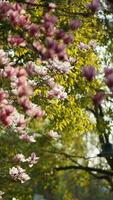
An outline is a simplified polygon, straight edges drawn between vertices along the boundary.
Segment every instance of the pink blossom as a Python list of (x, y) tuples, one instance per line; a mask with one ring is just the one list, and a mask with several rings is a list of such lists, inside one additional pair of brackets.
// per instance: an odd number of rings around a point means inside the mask
[(40, 41), (34, 41), (33, 43), (33, 47), (38, 51), (40, 51), (38, 52), (42, 51), (42, 45), (38, 42)]
[(63, 44), (57, 44), (55, 47), (55, 52), (56, 54), (59, 53), (57, 54), (64, 53), (65, 47), (67, 47)]
[(31, 103), (30, 107), (26, 112), (28, 115), (29, 116), (32, 118), (40, 118), (44, 115), (44, 111), (42, 111), (41, 107), (36, 105), (32, 103)]
[(10, 20), (13, 25), (17, 25), (21, 27), (27, 26), (26, 25), (29, 21), (28, 22), (28, 17), (22, 14), (21, 15), (18, 11), (14, 11), (12, 10), (8, 12), (8, 16)]
[(32, 143), (36, 142), (35, 137), (34, 135), (31, 136), (25, 133), (24, 133), (20, 135), (19, 138), (24, 141)]
[(10, 168), (9, 173), (14, 180), (17, 181), (15, 180), (19, 180), (22, 182), (20, 183), (25, 183), (26, 181), (30, 179), (30, 177), (25, 173), (25, 169), (24, 169), (19, 166), (15, 167)]
[(0, 50), (0, 66), (9, 64), (9, 60), (5, 52), (1, 49)]
[(56, 58), (52, 60), (49, 60), (50, 65), (49, 63), (48, 68), (57, 70), (61, 73), (66, 73), (67, 74), (71, 68), (70, 62), (68, 61), (61, 61), (57, 58)]
[(113, 74), (113, 68), (111, 68), (105, 67), (104, 70), (105, 75), (106, 79), (109, 75)]
[(70, 26), (71, 30), (77, 30), (81, 25), (81, 21), (77, 19), (76, 20), (72, 20), (70, 23)]
[(97, 45), (95, 41), (91, 40), (88, 45), (93, 48), (96, 48), (96, 44)]
[(23, 85), (21, 86), (19, 86), (17, 90), (17, 94), (19, 97), (26, 96), (31, 96), (33, 94), (33, 90), (31, 86), (27, 86)]
[(9, 45), (10, 44), (14, 46), (24, 46), (22, 47), (26, 46), (26, 43), (22, 37), (15, 35), (9, 35), (8, 38)]
[(26, 76), (27, 76), (27, 73), (25, 69), (23, 68), (16, 68), (17, 77)]
[(5, 16), (5, 15), (9, 10), (11, 7), (12, 6), (8, 3), (10, 2), (2, 1), (0, 3), (0, 14), (2, 17)]
[(10, 78), (14, 77), (15, 75), (15, 70), (12, 66), (8, 65), (10, 66), (5, 67), (4, 74), (5, 77)]
[(11, 5), (11, 9), (14, 11), (19, 11), (17, 12), (21, 14), (22, 10), (22, 5), (18, 3), (14, 3)]
[(35, 74), (34, 70), (35, 68), (35, 64), (31, 61), (30, 61), (26, 63), (26, 70), (29, 76), (34, 75)]
[(89, 49), (89, 45), (85, 44), (82, 42), (80, 42), (77, 47), (81, 50), (88, 50)]
[(55, 32), (56, 36), (56, 39), (63, 39), (65, 36), (65, 32), (62, 30), (56, 30), (56, 34)]
[(108, 71), (106, 72), (107, 80), (106, 78), (106, 83), (109, 88), (112, 88), (113, 86), (113, 73), (110, 73), (111, 71), (110, 69), (109, 73), (109, 74), (108, 76)]
[(59, 85), (55, 85), (49, 92), (48, 90), (48, 98), (52, 99), (51, 98), (65, 99), (67, 97), (67, 93), (65, 92), (63, 87)]
[(2, 88), (0, 91), (0, 104), (3, 104), (1, 103), (6, 104), (7, 104), (7, 102), (6, 97), (7, 99), (8, 95)]
[(82, 73), (83, 77), (85, 77), (88, 81), (92, 81), (95, 76), (95, 68), (92, 66), (86, 66), (82, 68)]
[[(0, 124), (6, 128), (12, 129), (10, 130), (17, 134), (18, 132), (18, 138), (22, 140), (27, 142), (32, 143), (36, 142), (36, 135), (29, 135), (29, 132), (31, 132), (31, 127), (29, 127), (29, 122), (34, 118), (41, 118), (45, 113), (42, 108), (33, 102), (34, 98), (31, 98), (34, 92), (34, 88), (40, 87), (41, 84), (47, 89), (49, 85), (51, 91), (47, 91), (48, 98), (52, 98), (65, 99), (67, 96), (63, 86), (57, 85), (54, 78), (55, 72), (56, 70), (60, 73), (68, 73), (71, 67), (71, 66), (66, 53), (66, 45), (72, 42), (73, 38), (62, 30), (57, 29), (55, 26), (57, 19), (52, 13), (56, 7), (55, 3), (50, 3), (48, 7), (49, 12), (45, 14), (39, 26), (31, 21), (36, 21), (30, 16), (30, 12), (26, 12), (26, 8), (29, 7), (25, 4), (8, 2), (10, 3), (0, 3), (0, 11), (1, 9), (0, 17), (1, 23), (5, 21), (9, 28), (12, 27), (9, 31), (10, 34), (7, 39), (7, 44), (8, 42), (10, 47), (12, 45), (11, 51), (5, 50), (9, 53), (4, 52), (1, 48), (0, 53), (0, 77), (6, 79), (6, 82), (3, 83), (3, 88), (8, 88), (8, 93), (1, 89), (0, 92)], [(9, 173), (14, 180), (19, 180), (23, 183), (31, 178), (26, 174), (25, 170), (19, 166), (10, 168)], [(38, 162), (39, 156), (38, 158), (34, 152), (26, 159), (22, 153), (18, 153), (13, 157), (13, 161), (18, 162), (28, 162), (29, 166), (31, 167)], [(25, 47), (26, 43), (31, 53), (20, 60), (16, 57), (15, 52), (15, 47), (20, 46)], [(26, 63), (26, 61), (32, 56), (31, 60), (35, 60), (39, 57), (41, 61), (40, 65), (36, 65), (35, 62), (30, 61)], [(58, 132), (50, 131), (50, 137), (55, 139), (59, 138)], [(71, 28), (78, 28), (79, 24), (77, 20), (76, 23), (70, 24), (74, 27)], [(28, 4), (31, 8), (33, 0), (28, 0)], [(44, 59), (48, 61), (45, 64), (43, 61)], [(17, 31), (12, 35), (14, 29)], [(18, 32), (19, 30), (19, 35), (14, 35)], [(40, 84), (37, 86), (37, 82)], [(40, 99), (42, 96), (41, 92)], [(27, 32), (24, 34), (25, 30)], [(13, 60), (15, 62), (10, 62)], [(40, 39), (43, 38), (43, 41)]]
[(55, 40), (51, 39), (52, 38), (47, 38), (45, 42), (46, 43), (46, 47), (49, 49), (53, 49), (54, 50), (56, 46), (56, 44)]
[(34, 37), (38, 37), (39, 35), (39, 26), (36, 24), (32, 24), (34, 23), (30, 24), (29, 24), (25, 26), (25, 27), (28, 32), (30, 36)]
[(1, 121), (3, 125), (7, 127), (7, 126), (11, 126), (13, 122), (12, 115), (12, 114), (14, 110), (13, 106), (9, 105), (6, 104), (6, 106), (4, 103), (3, 108), (0, 109), (0, 121)]
[(19, 127), (25, 126), (26, 122), (25, 117), (24, 119), (24, 115), (20, 114), (16, 122), (18, 128)]
[(51, 138), (55, 139), (58, 139), (60, 137), (57, 132), (53, 131), (52, 129), (51, 132), (50, 130), (48, 134)]
[(73, 36), (71, 35), (65, 35), (63, 39), (64, 43), (65, 44), (69, 44), (73, 42)]
[(47, 71), (46, 67), (41, 66), (39, 69), (39, 67), (35, 67), (35, 70), (33, 71), (37, 72), (35, 73), (41, 76), (42, 77), (47, 75)]
[[(44, 22), (44, 23), (48, 22), (50, 22), (51, 25), (56, 23), (57, 21), (57, 17), (53, 15), (51, 15), (47, 13), (46, 13), (43, 18)], [(45, 25), (45, 24), (44, 24), (44, 25)]]
[(17, 154), (13, 157), (13, 161), (16, 162), (25, 162), (26, 160), (24, 155), (22, 154)]
[(91, 0), (93, 1), (89, 4), (87, 4), (87, 6), (91, 11), (95, 13), (96, 12), (100, 9), (100, 1), (98, 0)]
[(50, 11), (54, 12), (56, 7), (57, 7), (55, 3), (49, 3), (48, 8)]
[(93, 104), (96, 106), (100, 105), (102, 102), (104, 98), (105, 94), (102, 92), (97, 92), (92, 98)]
[(35, 153), (32, 153), (31, 156), (26, 159), (26, 160), (29, 164), (29, 167), (32, 167), (35, 163), (36, 165), (39, 159), (39, 157), (37, 157)]
[(19, 99), (18, 101), (19, 103), (23, 108), (25, 111), (29, 109), (30, 109), (30, 103), (29, 99), (25, 96), (24, 96), (20, 98)]

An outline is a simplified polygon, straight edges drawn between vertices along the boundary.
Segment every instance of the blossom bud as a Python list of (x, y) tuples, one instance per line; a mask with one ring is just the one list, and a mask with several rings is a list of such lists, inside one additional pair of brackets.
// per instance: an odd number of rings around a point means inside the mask
[(95, 76), (95, 68), (92, 66), (86, 66), (82, 68), (82, 73), (83, 77), (85, 77), (88, 81), (92, 81)]
[(73, 41), (73, 37), (70, 35), (65, 35), (65, 37), (63, 39), (64, 43), (67, 44), (74, 42)]
[(96, 12), (99, 10), (100, 6), (100, 1), (98, 0), (92, 0), (92, 2), (86, 6), (91, 10), (91, 11), (95, 13)]
[(105, 94), (102, 92), (97, 92), (92, 98), (93, 104), (96, 106), (100, 105), (102, 101), (104, 98)]
[(105, 67), (104, 69), (105, 77), (107, 78), (109, 75), (113, 73), (113, 69), (111, 68)]
[(111, 74), (107, 76), (107, 78), (106, 83), (109, 88), (113, 87), (113, 73), (111, 73)]
[(77, 20), (73, 20), (70, 22), (70, 26), (71, 30), (75, 30), (79, 28), (81, 25), (81, 21), (76, 19)]
[(56, 33), (56, 39), (63, 39), (65, 35), (65, 32), (62, 30), (57, 30)]

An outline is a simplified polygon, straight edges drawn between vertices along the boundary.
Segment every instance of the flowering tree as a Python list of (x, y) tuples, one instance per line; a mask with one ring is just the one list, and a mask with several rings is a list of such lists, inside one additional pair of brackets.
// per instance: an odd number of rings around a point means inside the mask
[[(0, 94), (0, 117), (1, 131), (0, 135), (1, 139), (1, 176), (4, 180), (8, 179), (9, 185), (9, 190), (3, 188), (0, 194), (2, 199), (4, 192), (14, 199), (11, 193), (13, 185), (17, 183), (16, 190), (21, 183), (27, 186), (27, 181), (30, 189), (31, 184), (34, 184), (32, 177), (32, 167), (38, 166), (43, 167), (38, 163), (43, 163), (43, 150), (46, 149), (46, 159), (49, 154), (59, 155), (61, 160), (54, 157), (53, 161), (47, 161), (50, 169), (49, 174), (61, 170), (75, 169), (86, 171), (100, 179), (105, 179), (113, 186), (112, 182), (113, 170), (112, 144), (109, 139), (110, 131), (110, 120), (106, 120), (104, 116), (108, 116), (112, 118), (111, 109), (106, 102), (112, 101), (113, 83), (113, 72), (112, 68), (105, 67), (102, 75), (99, 78), (99, 60), (95, 55), (96, 42), (89, 39), (87, 45), (81, 41), (75, 46), (74, 35), (80, 27), (82, 33), (82, 22), (85, 16), (92, 17), (100, 10), (100, 1), (94, 0), (91, 3), (85, 4), (86, 13), (78, 13), (82, 18), (69, 20), (68, 26), (64, 24), (64, 30), (59, 28), (57, 24), (57, 18), (54, 14), (57, 4), (51, 3), (46, 6), (45, 4), (38, 4), (33, 1), (17, 2), (0, 2), (0, 28), (1, 32), (0, 51), (0, 81), (1, 85)], [(84, 166), (75, 160), (73, 153), (78, 153), (77, 151), (73, 151), (75, 143), (73, 141), (73, 134), (70, 136), (59, 134), (59, 132), (67, 133), (68, 126), (68, 135), (73, 129), (73, 133), (77, 132), (82, 134), (87, 131), (93, 131), (98, 132), (97, 137), (103, 152), (98, 155), (105, 158), (110, 168), (103, 169), (90, 167), (87, 162), (82, 161)], [(95, 119), (94, 123), (89, 120), (91, 113)], [(87, 53), (89, 58), (86, 63), (84, 57)], [(68, 149), (67, 137), (71, 147)], [(81, 128), (76, 130), (75, 123)], [(64, 166), (62, 166), (62, 159), (65, 159)], [(111, 148), (110, 153), (104, 149)], [(81, 56), (81, 65), (79, 61), (79, 56)], [(81, 153), (84, 153), (84, 149), (81, 148)], [(75, 59), (76, 54), (79, 54), (77, 59)], [(66, 118), (70, 115), (70, 121)], [(5, 148), (10, 150), (4, 152)], [(23, 188), (21, 184), (19, 191)], [(77, 38), (82, 37), (76, 34)], [(38, 143), (39, 149), (36, 151)], [(79, 134), (75, 137), (80, 138)], [(61, 116), (63, 119), (61, 124)], [(76, 47), (79, 51), (76, 52)], [(38, 150), (41, 154), (38, 155)], [(73, 47), (75, 51), (72, 51)], [(37, 7), (39, 8), (37, 12)]]
[[(67, 74), (71, 67), (71, 61), (68, 57), (65, 51), (66, 45), (72, 42), (72, 37), (63, 31), (55, 27), (57, 19), (53, 14), (56, 5), (51, 2), (48, 6), (48, 11), (42, 17), (42, 18), (38, 24), (32, 18), (30, 15), (29, 9), (32, 10), (32, 3), (20, 3), (0, 2), (0, 8), (1, 12), (0, 14), (1, 22), (0, 20), (1, 29), (7, 27), (6, 34), (7, 35), (3, 35), (3, 39), (1, 43), (0, 56), (0, 67), (1, 65), (0, 74), (1, 81), (0, 100), (0, 115), (1, 131), (1, 135), (8, 134), (9, 138), (11, 133), (16, 138), (24, 141), (30, 143), (36, 142), (37, 134), (33, 132), (32, 128), (30, 127), (30, 123), (32, 123), (32, 120), (36, 121), (43, 117), (45, 113), (42, 108), (33, 102), (33, 97), (37, 89), (42, 88), (38, 95), (40, 99), (50, 99), (55, 98), (63, 100), (67, 97), (67, 95), (63, 87), (55, 82), (54, 75), (57, 72), (63, 74)], [(30, 167), (37, 163), (39, 159), (36, 154), (37, 153), (32, 152), (27, 158), (22, 154), (25, 152), (18, 153), (15, 148), (11, 159), (12, 165), (6, 173), (9, 174), (14, 181), (19, 181), (24, 184), (31, 177), (26, 173), (25, 169), (19, 166), (19, 162), (26, 163)], [(49, 138), (50, 137), (58, 138), (58, 133), (51, 130), (48, 134)], [(70, 24), (70, 28), (74, 29), (79, 27), (79, 23), (75, 21)], [(20, 56), (18, 51), (25, 51), (25, 53)], [(1, 191), (1, 195), (3, 194)]]

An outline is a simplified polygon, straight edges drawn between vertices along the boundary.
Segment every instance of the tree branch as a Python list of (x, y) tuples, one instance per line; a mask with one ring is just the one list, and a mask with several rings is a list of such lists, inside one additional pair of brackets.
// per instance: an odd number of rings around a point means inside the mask
[(108, 175), (109, 176), (113, 176), (113, 172), (111, 171), (105, 170), (98, 168), (89, 167), (85, 166), (87, 167), (83, 166), (79, 165), (80, 166), (72, 165), (70, 166), (64, 166), (53, 168), (57, 171), (66, 170), (81, 170), (85, 171), (89, 173), (90, 172), (95, 172), (101, 174)]

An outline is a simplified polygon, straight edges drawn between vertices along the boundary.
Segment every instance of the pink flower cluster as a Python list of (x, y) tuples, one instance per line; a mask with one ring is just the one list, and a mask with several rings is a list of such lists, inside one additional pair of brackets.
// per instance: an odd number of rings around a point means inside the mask
[(56, 85), (49, 91), (48, 92), (48, 98), (50, 99), (55, 97), (59, 99), (65, 99), (67, 96), (67, 94), (64, 90), (63, 86), (57, 85)]
[[(21, 46), (25, 46), (31, 49), (36, 51), (40, 54), (42, 59), (47, 59), (51, 58), (52, 59), (56, 57), (59, 59), (63, 60), (67, 59), (67, 55), (65, 50), (66, 46), (67, 45), (73, 42), (73, 36), (68, 33), (64, 32), (64, 31), (57, 28), (56, 27), (57, 18), (53, 15), (53, 12), (56, 7), (56, 5), (52, 3), (51, 5), (51, 2), (48, 6), (48, 12), (43, 16), (41, 21), (38, 25), (32, 22), (30, 18), (30, 15), (26, 13), (27, 7), (27, 5), (18, 3), (1, 2), (0, 5), (0, 9), (2, 12), (0, 13), (0, 17), (7, 20), (13, 27), (19, 27), (25, 31), (24, 37), (23, 37), (19, 35), (13, 35), (11, 32), (8, 38), (8, 41), (10, 45), (15, 46), (19, 45)], [(70, 29), (73, 30), (77, 29), (81, 26), (81, 22), (77, 19), (76, 20), (72, 20), (70, 23)], [(41, 43), (42, 34), (44, 39), (44, 44), (42, 41)], [(31, 41), (31, 44), (28, 43), (27, 40)], [(31, 39), (33, 40), (29, 40), (29, 37), (33, 38)], [(29, 4), (29, 6), (32, 5), (33, 4)]]
[(24, 158), (26, 157), (22, 154), (17, 154), (13, 157), (13, 161), (16, 162), (28, 162), (30, 168), (31, 167), (32, 167), (35, 163), (36, 165), (39, 159), (39, 156), (38, 158), (34, 152), (30, 154), (32, 155), (27, 158)]
[(107, 68), (107, 67), (104, 69), (105, 75), (106, 80), (105, 81), (111, 92), (113, 92), (113, 69), (111, 68)]
[[(90, 82), (95, 78), (96, 72), (94, 67), (92, 66), (86, 66), (82, 68), (82, 74), (85, 79)], [(104, 92), (97, 92), (92, 98), (93, 105), (95, 106), (99, 106), (102, 102), (105, 96)], [(110, 72), (111, 74), (111, 70), (107, 69), (105, 69), (105, 76), (107, 77), (109, 74)]]
[(30, 157), (29, 157), (25, 160), (28, 162), (29, 166), (30, 167), (32, 167), (35, 163), (36, 165), (39, 159), (39, 156), (38, 158), (34, 152), (33, 152)]
[[(56, 71), (62, 74), (68, 74), (71, 67), (71, 63), (66, 53), (66, 46), (73, 42), (73, 37), (69, 33), (64, 31), (57, 28), (56, 27), (57, 18), (53, 14), (56, 7), (55, 3), (50, 3), (48, 7), (48, 12), (44, 14), (40, 23), (39, 24), (33, 23), (30, 14), (27, 10), (28, 7), (32, 8), (34, 1), (30, 0), (28, 4), (5, 2), (0, 2), (0, 22), (7, 22), (11, 28), (7, 34), (7, 43), (9, 48), (13, 51), (14, 55), (9, 58), (10, 50), (7, 54), (3, 49), (0, 49), (0, 78), (5, 79), (7, 84), (4, 83), (0, 91), (0, 122), (2, 126), (7, 128), (11, 128), (14, 132), (19, 133), (19, 139), (28, 142), (32, 143), (36, 142), (36, 134), (29, 135), (29, 128), (28, 124), (32, 119), (36, 118), (43, 118), (44, 112), (41, 107), (34, 103), (32, 98), (34, 94), (35, 89), (37, 89), (37, 83), (39, 80), (39, 84), (43, 83), (47, 91), (45, 96), (49, 99), (53, 98), (64, 99), (67, 97), (67, 93), (65, 92), (64, 87), (60, 85), (55, 82), (55, 78), (53, 78)], [(25, 60), (23, 59), (21, 65), (15, 55), (15, 51), (19, 47), (24, 48), (24, 47), (31, 51), (35, 56), (37, 61), (37, 57), (41, 60), (39, 65), (29, 59), (29, 57)], [(23, 183), (30, 179), (30, 178), (24, 169), (19, 166), (10, 168), (9, 173), (14, 181), (19, 180)], [(39, 156), (38, 158), (34, 152), (26, 159), (23, 154), (16, 154), (13, 159), (13, 161), (18, 162), (27, 162), (30, 168), (31, 167), (38, 162)], [(78, 20), (73, 20), (70, 24), (70, 30), (76, 30), (81, 26), (81, 22)], [(59, 136), (56, 132), (52, 131), (48, 134), (53, 138), (58, 138)], [(47, 90), (49, 86), (49, 90)]]
[(24, 46), (22, 47), (26, 46), (26, 44), (23, 38), (17, 35), (9, 35), (8, 38), (8, 43), (13, 46)]
[(96, 46), (96, 42), (92, 40), (87, 44), (86, 44), (82, 42), (79, 43), (77, 47), (78, 47), (79, 50), (89, 50), (91, 48), (95, 48)]
[(19, 166), (15, 167), (10, 168), (9, 173), (11, 175), (12, 179), (16, 181), (19, 180), (22, 182), (20, 183), (25, 183), (26, 181), (30, 179), (30, 178), (26, 172), (25, 173), (25, 169), (24, 169)]
[(30, 143), (35, 143), (36, 141), (36, 137), (33, 133), (33, 135), (29, 135), (25, 132), (23, 132), (19, 137), (19, 139)]
[[(5, 65), (7, 64), (7, 66), (2, 69), (1, 74), (2, 77), (7, 78), (10, 80), (10, 84), (12, 89), (11, 92), (13, 97), (14, 95), (16, 99), (17, 99), (19, 104), (30, 118), (38, 118), (43, 116), (44, 115), (44, 111), (41, 110), (40, 106), (38, 106), (30, 101), (29, 97), (33, 95), (33, 88), (32, 83), (31, 81), (29, 85), (29, 78), (27, 72), (24, 68), (20, 67), (14, 68), (13, 65), (10, 64), (5, 52), (1, 51), (2, 56), (1, 63), (4, 64), (5, 57), (7, 62), (7, 63), (5, 61)], [(20, 114), (20, 118), (18, 113), (15, 107), (13, 107), (8, 99), (10, 96), (7, 94), (2, 90), (1, 89), (0, 96), (0, 102), (1, 106), (0, 113), (0, 120), (4, 125), (9, 126), (13, 124), (14, 121), (17, 125), (17, 127), (23, 127), (24, 129), (25, 125), (25, 121), (24, 116)], [(14, 120), (14, 115), (16, 116)], [(18, 129), (19, 132), (19, 128)]]
[(63, 99), (67, 97), (67, 93), (64, 90), (63, 86), (59, 85), (55, 83), (54, 78), (50, 78), (52, 77), (48, 76), (48, 72), (51, 71), (57, 71), (61, 73), (65, 73), (65, 74), (69, 73), (69, 72), (72, 67), (69, 61), (68, 60), (63, 62), (64, 61), (59, 61), (57, 58), (52, 60), (50, 59), (47, 61), (43, 61), (39, 66), (34, 64), (32, 61), (31, 63), (31, 61), (26, 64), (26, 69), (28, 73), (29, 74), (33, 75), (37, 75), (41, 77), (41, 78), (44, 82), (46, 84), (50, 86), (52, 90), (48, 91), (48, 97), (50, 98), (54, 98)]
[(71, 68), (72, 68), (71, 64), (69, 60), (63, 61), (60, 60), (56, 58), (53, 60), (49, 60), (47, 64), (47, 66), (50, 70), (54, 70), (59, 71), (59, 72), (64, 74), (68, 74)]

